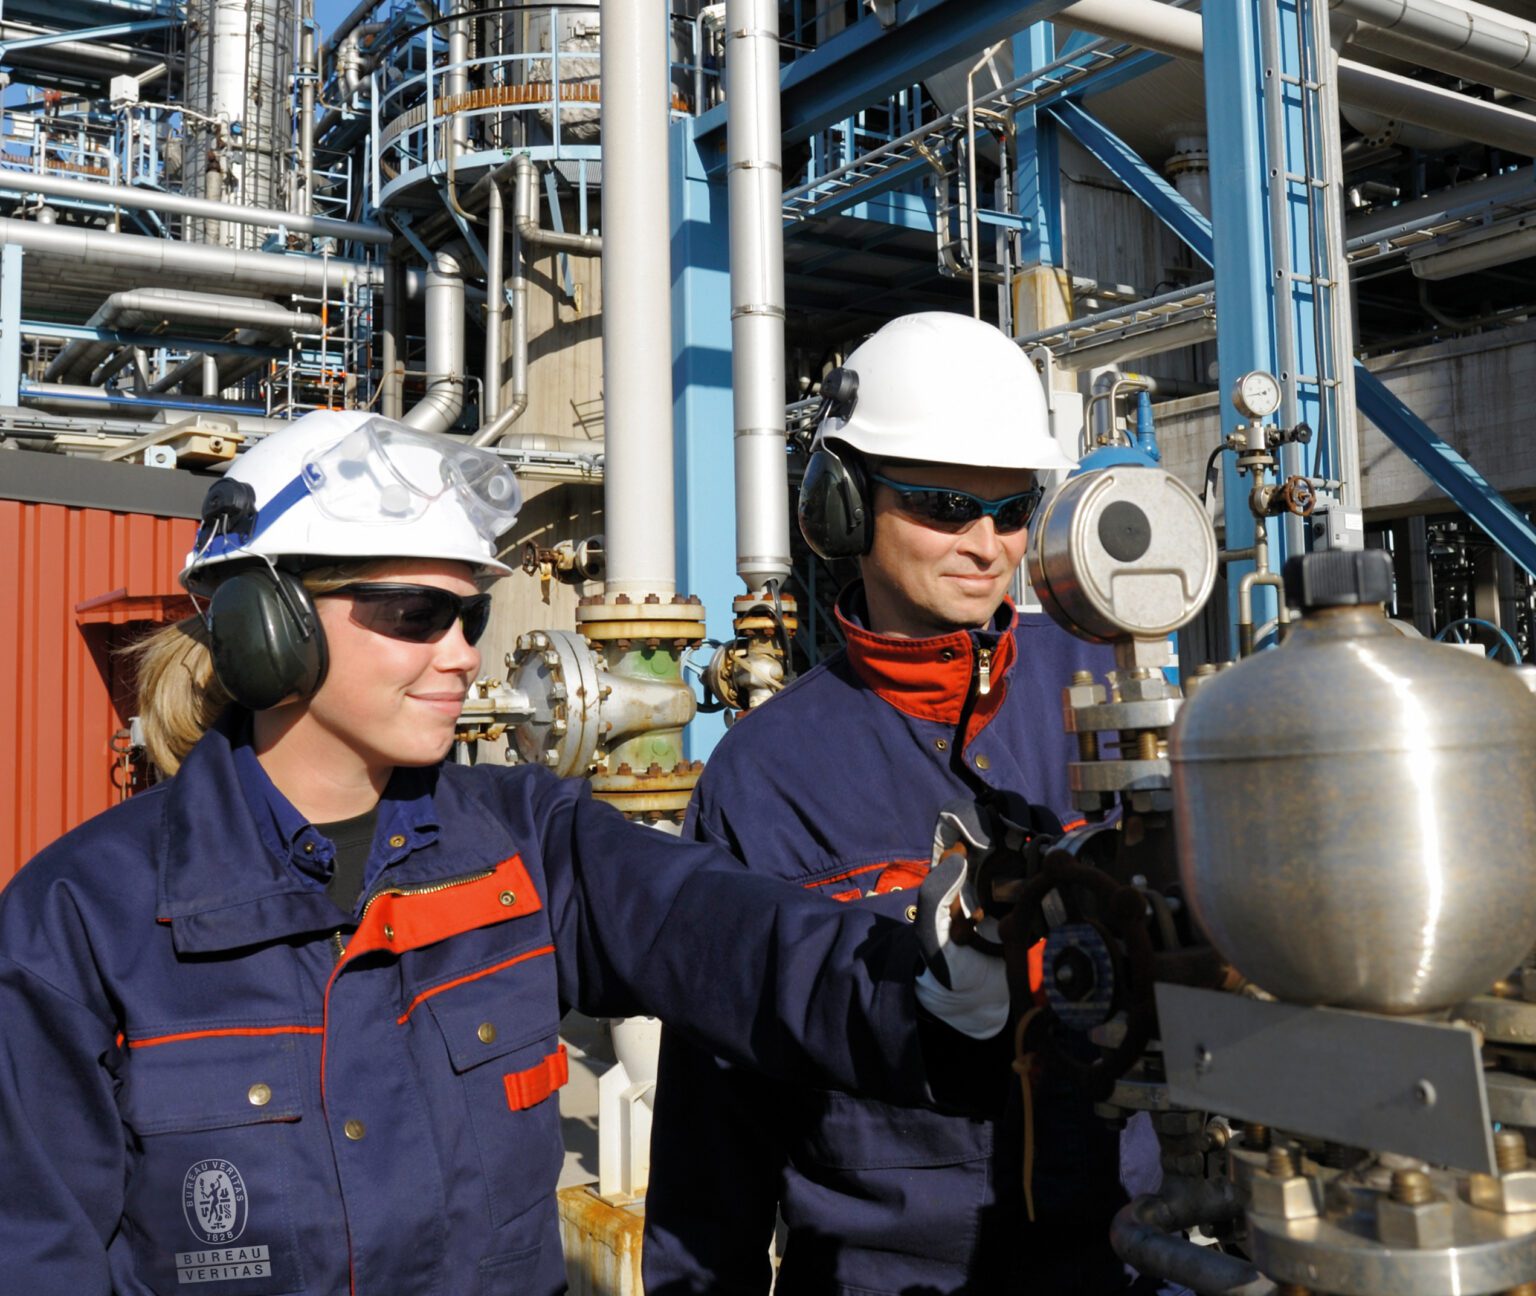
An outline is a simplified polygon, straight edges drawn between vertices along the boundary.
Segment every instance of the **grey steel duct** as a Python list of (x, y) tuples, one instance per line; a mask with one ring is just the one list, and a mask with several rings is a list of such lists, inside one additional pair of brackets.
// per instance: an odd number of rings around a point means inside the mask
[[(321, 321), (317, 315), (292, 311), (278, 304), (262, 300), (223, 295), (194, 293), (178, 289), (146, 288), (113, 293), (90, 318), (87, 326), (102, 329), (133, 329), (170, 320), (181, 320), (230, 329), (253, 326), (266, 335), (321, 331)], [(46, 382), (82, 382), (90, 379), (97, 365), (120, 345), (115, 342), (96, 339), (74, 339), (61, 350), (43, 375)]]
[(528, 244), (580, 255), (597, 255), (602, 252), (603, 241), (600, 235), (563, 233), (544, 229), (539, 222), (538, 175), (537, 167), (527, 155), (519, 154), (511, 163), (515, 175), (514, 220), (518, 235)]
[(1329, 0), (1332, 13), (1360, 23), (1350, 37), (1354, 42), (1373, 50), (1528, 95), (1536, 84), (1536, 26), (1514, 15), (1455, 0)]
[(11, 219), (0, 219), (0, 246), (14, 245), (71, 263), (123, 269), (135, 280), (172, 279), (190, 286), (241, 287), (263, 291), (317, 293), (339, 290), (352, 282), (379, 286), (383, 273), (379, 267), (335, 258), (273, 254), (181, 243), (168, 240)]
[(465, 297), (463, 277), (457, 260), (446, 253), (438, 253), (428, 271), (426, 293), (426, 346), (427, 392), (404, 416), (404, 423), (423, 431), (442, 433), (453, 427), (463, 409), (465, 393)]
[(135, 210), (148, 210), (273, 229), (281, 226), (296, 232), (381, 245), (390, 243), (395, 236), (380, 226), (265, 208), (233, 205), (180, 194), (28, 172), (0, 171), (0, 190), (104, 203)]
[[(1342, 101), (1417, 125), (1454, 133), (1465, 138), (1525, 156), (1536, 156), (1536, 118), (1508, 108), (1422, 83), (1343, 58), (1338, 63), (1338, 94)], [(1054, 21), (1180, 58), (1197, 61), (1203, 59), (1203, 30), (1200, 15), (1156, 0), (1078, 0), (1057, 14)]]
[(650, 594), (668, 600), (675, 592), (672, 359), (668, 153), (669, 60), (666, 45), (667, 0), (604, 0), (601, 6), (603, 186), (604, 210), (618, 217), (605, 228), (602, 269), (604, 399), (607, 453), (605, 483), (606, 593), (639, 600)]
[(725, 33), (727, 100), (728, 179), (734, 423), (737, 571), (751, 593), (782, 583), (791, 571), (788, 523), (789, 509), (786, 465), (782, 181), (777, 0), (728, 0)]

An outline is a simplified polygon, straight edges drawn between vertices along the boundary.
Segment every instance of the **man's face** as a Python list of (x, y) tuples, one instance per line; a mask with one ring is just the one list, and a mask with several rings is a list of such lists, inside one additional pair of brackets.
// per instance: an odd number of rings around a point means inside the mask
[[(902, 510), (898, 493), (887, 485), (874, 486), (874, 537), (871, 551), (859, 560), (866, 588), (871, 631), (896, 637), (921, 638), (986, 625), (1002, 602), (1027, 545), (1026, 529), (1000, 536), (992, 517), (984, 516), (958, 531), (941, 528)], [(902, 462), (877, 466), (878, 475), (907, 484), (955, 489), (987, 499), (999, 499), (1029, 490), (1034, 483), (1034, 471)]]

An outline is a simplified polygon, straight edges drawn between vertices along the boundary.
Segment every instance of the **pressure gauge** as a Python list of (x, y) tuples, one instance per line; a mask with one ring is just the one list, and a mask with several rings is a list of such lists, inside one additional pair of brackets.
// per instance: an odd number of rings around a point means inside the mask
[(1276, 411), (1281, 403), (1281, 391), (1279, 383), (1273, 375), (1263, 371), (1251, 371), (1238, 378), (1234, 388), (1232, 400), (1239, 413), (1250, 419), (1264, 419)]

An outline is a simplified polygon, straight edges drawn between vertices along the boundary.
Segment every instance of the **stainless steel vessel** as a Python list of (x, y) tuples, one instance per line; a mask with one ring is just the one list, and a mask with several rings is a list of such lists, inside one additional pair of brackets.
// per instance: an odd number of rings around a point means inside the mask
[(1282, 647), (1249, 659), (1207, 681), (1178, 714), (1169, 742), (1181, 878), (1196, 916), (1217, 948), (1246, 977), (1283, 1000), (1395, 1013), (1431, 1011), (1480, 993), (1518, 964), (1536, 942), (1536, 702), (1513, 672), (1470, 654), (1401, 635), (1385, 620), (1380, 601), (1390, 595), (1391, 565), (1384, 553), (1309, 554), (1310, 579), (1299, 592), (1306, 614)]

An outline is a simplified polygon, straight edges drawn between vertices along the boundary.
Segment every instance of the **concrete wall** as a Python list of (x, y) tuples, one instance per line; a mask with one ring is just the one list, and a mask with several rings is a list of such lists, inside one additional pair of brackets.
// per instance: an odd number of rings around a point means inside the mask
[[(1372, 359), (1366, 364), (1391, 390), (1507, 497), (1516, 502), (1536, 500), (1536, 438), (1516, 434), (1530, 416), (1523, 404), (1536, 378), (1536, 321), (1487, 334), (1458, 339)], [(1447, 510), (1447, 499), (1374, 425), (1360, 419), (1363, 498), (1367, 516), (1375, 519)], [(1198, 492), (1207, 455), (1219, 439), (1215, 394), (1157, 405), (1156, 422), (1165, 465)]]

